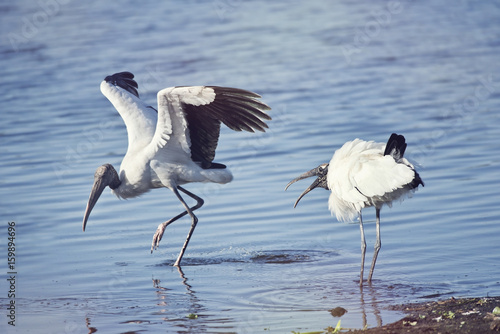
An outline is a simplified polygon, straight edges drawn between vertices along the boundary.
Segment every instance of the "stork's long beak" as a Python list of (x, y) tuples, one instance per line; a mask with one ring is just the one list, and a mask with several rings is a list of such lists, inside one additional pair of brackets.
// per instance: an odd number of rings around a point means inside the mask
[(106, 186), (110, 186), (111, 189), (116, 189), (121, 183), (115, 170), (111, 164), (105, 164), (97, 169), (94, 176), (94, 182), (89, 198), (85, 212), (83, 220), (83, 231), (85, 231), (86, 226), (88, 218), (92, 210)]
[(328, 190), (329, 189), (327, 183), (328, 164), (323, 164), (307, 172), (302, 174), (298, 177), (289, 182), (285, 188), (286, 191), (290, 185), (300, 180), (314, 176), (317, 176), (317, 179), (307, 188), (304, 191), (295, 202), (294, 207), (295, 208), (301, 199), (308, 193), (312, 190), (318, 187), (321, 187)]
[(97, 202), (100, 196), (107, 185), (104, 181), (104, 179), (102, 175), (99, 177), (95, 177), (94, 183), (92, 188), (86, 208), (83, 220), (83, 231), (85, 231), (86, 226), (88, 218), (93, 208)]

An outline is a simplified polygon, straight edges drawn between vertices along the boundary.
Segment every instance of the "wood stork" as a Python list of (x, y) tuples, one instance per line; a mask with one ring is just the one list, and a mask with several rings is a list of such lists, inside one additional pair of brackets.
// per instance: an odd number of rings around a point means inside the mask
[[(256, 130), (264, 132), (268, 127), (263, 120), (271, 120), (270, 116), (263, 111), (271, 109), (265, 104), (256, 99), (261, 97), (255, 93), (241, 89), (212, 86), (187, 86), (166, 88), (157, 93), (158, 110), (144, 103), (139, 97), (137, 84), (131, 72), (121, 72), (106, 77), (100, 86), (101, 91), (115, 107), (125, 122), (128, 134), (128, 149), (120, 167), (119, 174), (109, 163), (98, 168), (94, 176), (94, 182), (83, 219), (83, 228), (84, 232), (91, 211), (105, 187), (109, 186), (117, 197), (126, 199), (138, 196), (152, 189), (166, 187), (174, 193), (185, 208), (184, 212), (159, 225), (153, 237), (151, 252), (158, 247), (166, 227), (173, 222), (187, 214), (191, 217), (192, 225), (174, 266), (179, 266), (198, 220), (193, 211), (203, 206), (204, 200), (180, 186), (192, 182), (213, 182), (223, 184), (232, 181), (232, 175), (225, 165), (213, 162), (220, 132), (221, 121), (232, 130), (253, 132)], [(190, 208), (178, 192), (180, 191), (196, 200), (197, 204)]]
[(317, 176), (316, 180), (302, 193), (296, 201), (294, 207), (298, 204), (302, 197), (315, 188), (320, 187), (331, 191), (328, 204), (331, 212), (335, 214), (338, 221), (352, 221), (354, 217), (359, 216), (361, 239), (361, 256), (360, 285), (362, 286), (366, 245), (361, 210), (366, 207), (375, 207), (376, 213), (376, 242), (368, 282), (371, 282), (376, 260), (381, 247), (380, 232), (380, 210), (385, 203), (390, 207), (395, 199), (403, 199), (405, 195), (410, 196), (421, 185), (425, 185), (411, 163), (403, 156), (407, 146), (404, 136), (393, 133), (386, 143), (379, 143), (357, 139), (346, 143), (334, 153), (330, 163), (325, 163), (303, 174), (289, 182), (285, 189), (297, 181), (313, 176)]

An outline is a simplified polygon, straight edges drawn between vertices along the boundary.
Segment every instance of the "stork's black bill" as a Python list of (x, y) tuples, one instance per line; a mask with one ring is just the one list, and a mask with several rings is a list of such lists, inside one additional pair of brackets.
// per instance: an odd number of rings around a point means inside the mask
[(137, 97), (139, 97), (138, 90), (137, 92), (138, 86), (137, 81), (133, 80), (134, 76), (131, 72), (120, 72), (105, 77), (104, 81), (108, 82), (114, 85), (122, 88), (129, 92)]
[(316, 176), (316, 180), (307, 188), (304, 191), (295, 202), (294, 207), (295, 208), (301, 199), (308, 193), (314, 189), (318, 187), (325, 188), (323, 189), (329, 190), (327, 182), (328, 169), (329, 165), (327, 162), (307, 172), (302, 174), (298, 177), (289, 182), (285, 188), (285, 192), (290, 185), (300, 180), (311, 177)]
[(97, 169), (94, 175), (94, 183), (89, 198), (83, 220), (83, 231), (85, 231), (87, 221), (90, 214), (93, 208), (97, 202), (104, 189), (108, 186), (112, 189), (116, 189), (121, 183), (119, 179), (116, 171), (113, 166), (109, 164), (105, 164)]

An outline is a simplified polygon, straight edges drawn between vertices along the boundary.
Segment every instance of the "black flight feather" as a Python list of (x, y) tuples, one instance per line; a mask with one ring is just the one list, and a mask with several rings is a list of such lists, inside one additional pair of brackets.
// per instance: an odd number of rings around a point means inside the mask
[(224, 165), (212, 162), (215, 157), (215, 151), (217, 147), (220, 130), (220, 124), (223, 123), (231, 129), (235, 131), (243, 131), (254, 132), (255, 130), (264, 131), (269, 126), (261, 119), (271, 120), (271, 117), (263, 111), (270, 110), (270, 107), (256, 99), (261, 96), (249, 91), (233, 88), (210, 86), (206, 87), (213, 89), (215, 93), (214, 101), (208, 104), (196, 106), (188, 104), (183, 104), (183, 108), (190, 132), (191, 146), (191, 158), (205, 169), (212, 168), (225, 168)]
[(104, 80), (111, 83), (116, 86), (120, 87), (124, 89), (137, 97), (139, 97), (138, 90), (137, 92), (138, 86), (137, 81), (133, 80), (134, 76), (132, 73), (128, 72), (120, 72), (112, 75), (106, 76)]

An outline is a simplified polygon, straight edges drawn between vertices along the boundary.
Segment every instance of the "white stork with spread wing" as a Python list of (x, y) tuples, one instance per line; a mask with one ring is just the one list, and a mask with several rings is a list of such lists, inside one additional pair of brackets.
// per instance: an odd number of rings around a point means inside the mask
[[(272, 118), (264, 112), (271, 109), (265, 104), (256, 99), (261, 97), (255, 93), (241, 89), (211, 86), (191, 86), (166, 88), (157, 93), (158, 110), (144, 103), (139, 97), (137, 84), (131, 72), (121, 72), (106, 77), (101, 84), (101, 91), (115, 107), (125, 122), (128, 134), (128, 150), (121, 164), (119, 174), (110, 163), (99, 167), (95, 173), (94, 182), (82, 223), (84, 232), (91, 211), (105, 187), (109, 186), (114, 194), (120, 198), (130, 198), (138, 196), (152, 189), (166, 187), (174, 193), (185, 208), (184, 212), (159, 225), (152, 242), (151, 252), (157, 248), (167, 226), (187, 214), (191, 217), (192, 223), (186, 240), (174, 265), (179, 266), (198, 220), (193, 211), (203, 206), (203, 200), (181, 186), (193, 182), (211, 182), (223, 184), (232, 181), (232, 175), (225, 165), (213, 162), (220, 132), (221, 123), (236, 131), (264, 131), (268, 127), (264, 121)], [(179, 191), (195, 199), (198, 203), (191, 208), (186, 204)]]

